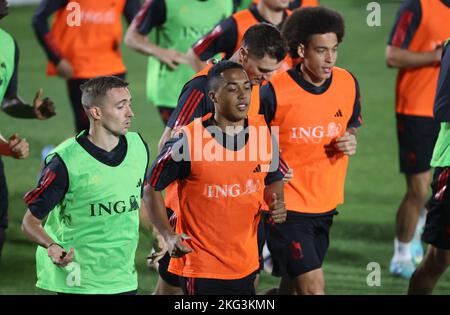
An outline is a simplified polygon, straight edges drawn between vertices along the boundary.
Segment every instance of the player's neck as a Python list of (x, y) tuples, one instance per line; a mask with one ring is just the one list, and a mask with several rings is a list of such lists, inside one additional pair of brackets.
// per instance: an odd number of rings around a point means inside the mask
[(216, 112), (212, 120), (213, 123), (222, 130), (222, 132), (227, 134), (233, 136), (239, 133), (244, 129), (245, 123), (245, 119), (235, 122), (229, 120), (222, 116), (218, 116)]
[(118, 144), (119, 140), (119, 137), (106, 130), (103, 129), (99, 130), (94, 127), (91, 127), (87, 136), (88, 140), (94, 144), (96, 146), (108, 152), (112, 151)]
[(297, 68), (299, 72), (299, 75), (306, 81), (318, 87), (322, 86), (326, 80), (326, 79), (319, 78), (317, 77), (304, 66), (304, 64), (301, 64), (299, 68)]
[(263, 1), (260, 1), (257, 5), (257, 10), (262, 17), (266, 20), (274, 25), (278, 25), (282, 22), (284, 14), (283, 10), (279, 11), (275, 11), (268, 6), (263, 3)]

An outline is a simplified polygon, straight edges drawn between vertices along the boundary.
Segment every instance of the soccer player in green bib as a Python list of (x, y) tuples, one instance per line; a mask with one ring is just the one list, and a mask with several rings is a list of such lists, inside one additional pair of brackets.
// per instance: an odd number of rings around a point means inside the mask
[[(139, 134), (134, 132), (128, 132), (134, 115), (131, 106), (131, 96), (127, 87), (128, 83), (117, 77), (95, 77), (82, 85), (82, 102), (90, 122), (90, 128), (65, 141), (47, 156), (38, 187), (24, 195), (24, 199), (28, 209), (23, 219), (22, 228), (25, 234), (33, 241), (39, 245), (36, 253), (37, 287), (58, 293), (75, 294), (133, 294), (137, 292), (137, 275), (135, 267), (135, 254), (138, 243), (139, 211), (143, 182), (149, 158), (147, 146)], [(45, 226), (40, 225), (47, 216)]]
[(408, 294), (431, 294), (439, 279), (446, 270), (450, 264), (450, 181), (449, 177), (450, 171), (450, 91), (450, 37), (446, 42), (441, 62), (441, 68), (439, 76), (437, 90), (434, 105), (434, 119), (440, 123), (440, 131), (437, 141), (435, 145), (431, 162), (431, 166), (435, 168), (432, 186), (432, 195), (427, 207), (428, 210), (424, 232), (422, 237), (425, 242), (429, 244), (427, 252), (424, 258), (413, 274), (410, 281)]
[(144, 4), (127, 31), (125, 38), (125, 44), (143, 54), (149, 56), (147, 76), (147, 96), (148, 102), (156, 106), (165, 125), (177, 104), (179, 94), (185, 84), (195, 73), (187, 63), (185, 52), (190, 48), (192, 44), (204, 35), (215, 25), (223, 19), (232, 14), (233, 8), (233, 0), (147, 0)]

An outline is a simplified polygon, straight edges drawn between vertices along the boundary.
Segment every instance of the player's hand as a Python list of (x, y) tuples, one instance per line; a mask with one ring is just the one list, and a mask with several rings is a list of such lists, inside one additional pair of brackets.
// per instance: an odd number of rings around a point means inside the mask
[(350, 156), (355, 154), (356, 152), (357, 142), (356, 135), (346, 131), (344, 135), (341, 137), (336, 139), (334, 145), (337, 150), (340, 151), (345, 154)]
[(286, 183), (290, 182), (292, 179), (294, 175), (294, 170), (291, 168), (290, 167), (288, 171), (283, 178), (283, 182)]
[(170, 69), (175, 70), (176, 70), (179, 64), (188, 64), (188, 62), (186, 58), (186, 55), (182, 53), (172, 49), (159, 49), (155, 52), (154, 56), (169, 67)]
[(56, 68), (58, 76), (62, 78), (67, 80), (73, 77), (73, 69), (71, 65), (68, 60), (64, 59), (61, 59)]
[(28, 157), (29, 153), (29, 145), (25, 138), (21, 138), (16, 134), (14, 134), (9, 138), (8, 145), (11, 152), (11, 156), (16, 159), (24, 159)]
[(286, 221), (287, 213), (284, 201), (283, 201), (279, 199), (277, 194), (273, 192), (272, 197), (272, 199), (269, 205), (269, 209), (271, 213), (272, 219), (273, 219), (275, 223), (282, 223)]
[(158, 263), (160, 259), (162, 259), (165, 254), (168, 250), (168, 248), (167, 244), (162, 236), (162, 235), (159, 234), (155, 236), (153, 247), (154, 252), (153, 250), (147, 257), (147, 265), (150, 269), (151, 268)]
[(54, 264), (60, 267), (64, 267), (66, 266), (73, 261), (74, 253), (74, 248), (70, 248), (69, 252), (67, 253), (64, 248), (63, 248), (57, 244), (52, 244), (51, 246), (47, 248), (47, 253), (50, 258)]
[(47, 119), (55, 115), (56, 114), (55, 107), (53, 101), (48, 98), (46, 98), (42, 100), (43, 90), (42, 88), (37, 91), (37, 92), (33, 101), (33, 105), (36, 116), (38, 119), (43, 120)]
[(179, 234), (172, 234), (168, 236), (165, 240), (167, 244), (167, 251), (169, 252), (170, 256), (170, 257), (177, 258), (181, 257), (193, 251), (192, 249), (182, 243), (185, 240), (190, 239), (190, 236), (187, 235), (183, 233)]

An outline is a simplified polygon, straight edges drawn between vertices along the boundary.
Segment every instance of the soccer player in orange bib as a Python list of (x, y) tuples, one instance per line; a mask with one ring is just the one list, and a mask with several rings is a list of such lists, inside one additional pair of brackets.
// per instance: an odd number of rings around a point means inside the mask
[(329, 244), (329, 232), (337, 206), (344, 202), (344, 186), (349, 156), (355, 154), (357, 145), (356, 136), (357, 128), (361, 125), (359, 91), (357, 80), (346, 70), (335, 66), (338, 47), (344, 36), (344, 22), (342, 16), (336, 11), (322, 7), (309, 7), (295, 10), (286, 23), (283, 33), (288, 43), (291, 57), (304, 59), (302, 63), (286, 72), (275, 75), (269, 83), (261, 88), (261, 109), (265, 111), (266, 120), (272, 127), (279, 126), (279, 145), (284, 159), (294, 171), (294, 177), (284, 188), (287, 217), (285, 224), (269, 226), (268, 245), (274, 264), (273, 275), (284, 277), (279, 293), (316, 294), (324, 294), (324, 278), (322, 266)]
[[(208, 33), (195, 42), (192, 47), (187, 53), (186, 57), (195, 71), (199, 71), (203, 69), (206, 61), (220, 53), (224, 54), (224, 59), (230, 59), (235, 52), (240, 49), (241, 43), (245, 33), (251, 26), (260, 23), (268, 23), (281, 29), (290, 13), (288, 9), (289, 1), (285, 0), (262, 0), (260, 3), (253, 5), (248, 9), (236, 13), (219, 23)], [(288, 57), (281, 69), (285, 69), (293, 62)]]
[(430, 163), (434, 146), (439, 132), (439, 124), (433, 118), (433, 102), (435, 96), (443, 43), (450, 35), (450, 0), (405, 0), (401, 6), (386, 49), (386, 60), (388, 67), (399, 68), (396, 85), (396, 110), (397, 133), (399, 152), (400, 172), (405, 175), (406, 192), (398, 208), (396, 218), (396, 229), (394, 243), (394, 254), (390, 263), (390, 271), (393, 275), (405, 278), (410, 278), (415, 269), (415, 265), (421, 262), (423, 255), (421, 237), (426, 215), (425, 205), (429, 197), (429, 188), (432, 178)]
[[(144, 188), (144, 198), (151, 220), (165, 239), (171, 256), (169, 271), (180, 276), (184, 293), (192, 295), (213, 294), (255, 294), (254, 281), (256, 272), (259, 268), (257, 232), (262, 204), (265, 200), (269, 206), (272, 221), (278, 223), (284, 222), (286, 214), (283, 199), (283, 176), (275, 154), (278, 150), (273, 146), (269, 130), (265, 123), (248, 114), (251, 91), (251, 83), (241, 64), (228, 61), (221, 61), (208, 72), (209, 96), (215, 104), (215, 112), (197, 120), (182, 128), (180, 136), (169, 140), (152, 166), (147, 178), (148, 185)], [(175, 234), (169, 224), (163, 199), (160, 191), (175, 180), (178, 184), (178, 193), (180, 204)], [(261, 149), (269, 154), (264, 157), (258, 153)]]

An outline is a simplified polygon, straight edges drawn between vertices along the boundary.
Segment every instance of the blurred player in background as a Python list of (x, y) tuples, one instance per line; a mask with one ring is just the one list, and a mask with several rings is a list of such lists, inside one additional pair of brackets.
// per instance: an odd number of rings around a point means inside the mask
[(449, 39), (444, 49), (434, 106), (434, 119), (441, 124), (440, 131), (431, 162), (431, 166), (435, 168), (434, 177), (432, 187), (432, 196), (428, 206), (429, 206), (423, 237), (424, 241), (429, 244), (427, 252), (423, 260), (412, 276), (409, 287), (409, 294), (431, 294), (438, 280), (446, 270), (450, 264), (450, 197), (449, 193), (450, 181), (450, 153), (448, 149), (450, 144), (450, 50)]
[[(74, 115), (76, 133), (89, 128), (89, 121), (82, 106), (80, 85), (90, 79), (98, 76), (113, 75), (124, 78), (126, 70), (120, 49), (122, 37), (122, 20), (120, 16), (124, 15), (129, 24), (140, 9), (140, 0), (111, 0), (107, 1), (87, 0), (42, 0), (33, 17), (32, 24), (37, 37), (48, 58), (47, 75), (56, 75), (67, 81), (68, 94)], [(47, 21), (54, 15), (53, 23), (50, 30)]]
[(281, 28), (288, 15), (288, 10), (289, 0), (262, 0), (257, 5), (253, 5), (248, 9), (236, 13), (221, 22), (217, 25), (207, 34), (198, 40), (187, 53), (187, 59), (194, 70), (198, 72), (206, 66), (205, 62), (219, 53), (224, 54), (224, 59), (230, 59), (233, 54), (240, 48), (242, 39), (246, 31), (251, 26), (263, 22), (265, 22)]
[[(19, 48), (12, 36), (0, 28), (0, 100), (1, 110), (13, 117), (20, 118), (35, 118), (43, 120), (51, 117), (56, 114), (53, 102), (47, 98), (42, 101), (42, 88), (37, 92), (32, 105), (28, 104), (18, 96)], [(8, 218), (7, 214), (8, 204), (8, 193), (3, 163), (0, 158), (0, 258), (6, 237), (6, 229), (8, 225)], [(0, 134), (0, 155), (4, 155), (19, 159), (26, 158), (29, 153), (29, 147), (28, 142), (24, 139), (20, 138), (17, 134), (13, 134), (8, 140), (4, 139)], [(8, 4), (6, 0), (0, 0), (0, 20), (7, 16), (8, 12)]]
[(125, 42), (128, 46), (149, 57), (147, 69), (147, 101), (156, 106), (165, 125), (177, 104), (178, 96), (184, 84), (195, 73), (186, 62), (185, 53), (196, 40), (204, 35), (216, 24), (231, 14), (233, 10), (233, 0), (182, 0), (147, 0), (126, 33)]
[(399, 149), (400, 171), (405, 174), (406, 182), (406, 193), (397, 211), (396, 222), (396, 236), (394, 242), (394, 253), (390, 265), (390, 271), (393, 275), (409, 278), (414, 271), (416, 264), (420, 262), (423, 256), (421, 237), (426, 215), (425, 204), (429, 197), (429, 187), (432, 177), (430, 166), (430, 162), (434, 146), (439, 130), (439, 124), (433, 120), (433, 103), (435, 95), (443, 42), (450, 36), (450, 0), (405, 0), (399, 10), (396, 22), (391, 33), (386, 52), (386, 61), (388, 66), (399, 69), (396, 87), (396, 109), (397, 131)]

